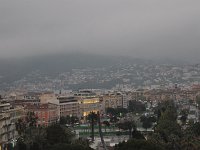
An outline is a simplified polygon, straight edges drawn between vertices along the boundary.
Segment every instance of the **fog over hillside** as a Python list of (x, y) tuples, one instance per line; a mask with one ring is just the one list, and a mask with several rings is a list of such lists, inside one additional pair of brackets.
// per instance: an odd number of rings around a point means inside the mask
[(187, 62), (175, 60), (165, 59), (167, 60), (159, 59), (155, 60), (157, 59), (152, 60), (135, 58), (122, 56), (118, 56), (100, 55), (88, 53), (58, 53), (54, 54), (33, 56), (31, 56), (22, 58), (4, 59), (0, 59), (0, 76), (1, 76), (0, 80), (5, 82), (8, 83), (18, 80), (30, 73), (37, 70), (49, 76), (53, 76), (63, 72), (71, 71), (73, 69), (95, 68), (98, 68), (112, 66), (116, 66), (119, 64), (156, 64), (154, 65), (159, 64), (166, 63), (175, 64), (177, 65), (187, 63)]
[(0, 82), (11, 82), (21, 78), (33, 71), (38, 70), (50, 76), (76, 68), (99, 67), (114, 65), (121, 63), (153, 63), (157, 64), (164, 63), (182, 64), (187, 63), (200, 63), (200, 8), (199, 10), (200, 1), (175, 0), (171, 1), (162, 1), (158, 0), (146, 1), (124, 0), (123, 1), (109, 0), (96, 1), (92, 0), (77, 1), (71, 0), (67, 1), (59, 0), (38, 0), (30, 1), (18, 0), (16, 1), (0, 1)]
[(123, 59), (123, 57), (118, 57), (99, 55), (93, 55), (88, 53), (82, 54), (84, 53), (56, 53), (58, 54), (47, 55), (33, 56), (21, 58), (4, 59), (0, 59), (0, 75), (3, 77), (4, 81), (14, 81), (21, 78), (30, 72), (38, 70), (50, 76), (53, 75), (64, 72), (69, 71), (71, 71), (71, 69), (77, 69), (91, 67), (93, 68), (98, 67), (104, 67), (109, 65), (113, 65), (122, 62), (120, 61), (127, 62), (132, 59), (126, 60), (128, 59)]

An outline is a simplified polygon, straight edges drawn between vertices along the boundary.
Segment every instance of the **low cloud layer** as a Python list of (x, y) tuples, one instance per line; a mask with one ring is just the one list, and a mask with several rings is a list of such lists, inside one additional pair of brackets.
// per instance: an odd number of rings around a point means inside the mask
[(49, 53), (69, 52), (76, 51), (95, 53), (99, 54), (122, 55), (143, 58), (175, 58), (192, 60), (200, 58), (200, 0), (195, 0), (191, 1), (185, 0), (171, 0), (165, 1), (155, 0), (147, 1), (125, 0), (103, 0), (99, 1), (91, 0), (37, 0), (31, 1), (23, 0), (12, 1), (2, 0), (0, 3), (0, 57), (21, 57), (29, 55), (35, 55)]

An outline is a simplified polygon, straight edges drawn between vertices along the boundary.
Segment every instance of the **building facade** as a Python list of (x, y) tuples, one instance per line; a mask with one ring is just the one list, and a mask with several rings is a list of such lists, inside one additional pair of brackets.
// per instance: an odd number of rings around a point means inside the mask
[(13, 143), (13, 145), (18, 137), (18, 133), (16, 129), (16, 121), (17, 123), (18, 119), (26, 117), (25, 116), (25, 112), (23, 107), (21, 106), (16, 106), (14, 107), (9, 104), (11, 103), (2, 103), (4, 104), (0, 104), (0, 147), (1, 149), (5, 149), (6, 144), (11, 143)]
[(60, 117), (72, 116), (76, 116), (78, 117), (80, 116), (79, 109), (79, 105), (78, 98), (73, 96), (68, 97), (62, 96), (57, 98), (59, 101)]
[(45, 104), (40, 103), (40, 104), (31, 105), (27, 105), (26, 107), (26, 111), (29, 112), (34, 112), (38, 119), (37, 120), (37, 126), (49, 126), (51, 124), (55, 123), (59, 121), (59, 109), (58, 105), (50, 103), (43, 103)]

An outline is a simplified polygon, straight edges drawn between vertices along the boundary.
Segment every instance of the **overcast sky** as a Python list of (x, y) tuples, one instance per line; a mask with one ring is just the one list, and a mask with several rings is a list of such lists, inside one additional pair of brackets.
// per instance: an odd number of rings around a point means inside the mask
[(196, 59), (200, 58), (200, 0), (119, 0), (34, 0), (0, 0), (0, 57), (7, 57), (22, 56), (65, 51), (67, 52), (76, 51), (97, 53), (102, 54), (121, 55), (125, 55), (142, 58), (167, 57), (189, 59)]

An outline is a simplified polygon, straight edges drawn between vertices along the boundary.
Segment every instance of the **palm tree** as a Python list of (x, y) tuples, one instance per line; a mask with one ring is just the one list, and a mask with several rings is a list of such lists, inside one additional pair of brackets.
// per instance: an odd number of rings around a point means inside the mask
[(91, 126), (91, 130), (92, 134), (91, 136), (93, 142), (94, 140), (94, 124), (97, 123), (98, 115), (96, 113), (92, 112), (90, 112), (90, 113), (86, 118), (89, 122)]

